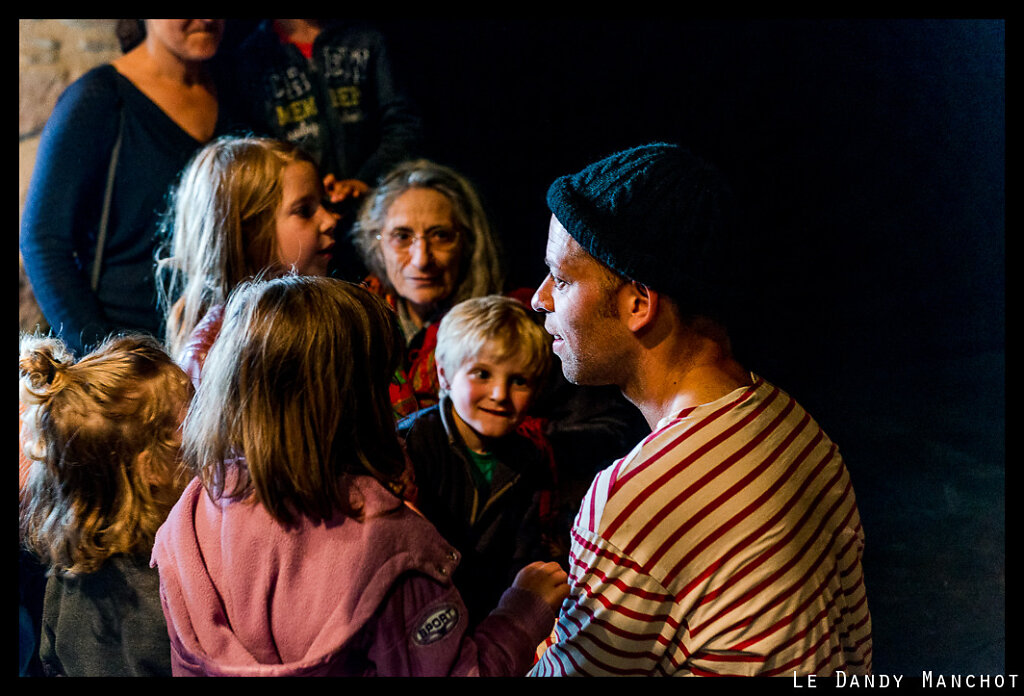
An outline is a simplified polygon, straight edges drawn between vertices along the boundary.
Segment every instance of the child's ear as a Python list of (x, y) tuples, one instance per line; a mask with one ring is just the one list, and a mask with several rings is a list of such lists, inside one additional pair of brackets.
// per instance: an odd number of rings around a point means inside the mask
[(444, 368), (439, 364), (437, 364), (437, 371), (440, 388), (446, 391), (450, 390), (449, 389), (449, 384), (445, 374)]

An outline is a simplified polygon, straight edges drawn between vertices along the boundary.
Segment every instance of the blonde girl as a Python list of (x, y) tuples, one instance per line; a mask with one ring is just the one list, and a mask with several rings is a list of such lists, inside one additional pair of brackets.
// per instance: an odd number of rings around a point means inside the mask
[(313, 158), (294, 145), (268, 138), (227, 136), (214, 141), (199, 151), (183, 172), (163, 226), (171, 254), (160, 261), (158, 269), (162, 299), (166, 309), (167, 348), (196, 382), (205, 356), (219, 329), (223, 307), (232, 290), (246, 279), (290, 271), (310, 275), (325, 275), (335, 247), (334, 235), (338, 217), (323, 206), (324, 188)]
[(170, 667), (167, 633), (159, 605), (157, 575), (147, 564), (156, 531), (184, 488), (185, 480), (180, 463), (180, 424), (193, 392), (188, 378), (155, 340), (147, 336), (123, 336), (109, 339), (76, 363), (60, 339), (25, 336), (21, 339), (19, 392), (23, 415), (21, 446), (30, 466), (21, 493), (21, 542), (48, 569), (39, 652), (46, 673), (73, 675), (168, 675)]

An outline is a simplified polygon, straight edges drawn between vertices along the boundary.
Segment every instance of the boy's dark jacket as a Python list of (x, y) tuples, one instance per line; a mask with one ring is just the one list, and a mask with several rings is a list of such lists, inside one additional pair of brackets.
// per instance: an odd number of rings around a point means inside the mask
[(439, 404), (416, 412), (399, 421), (398, 429), (415, 472), (416, 506), (437, 528), (444, 538), (459, 550), (463, 558), (453, 578), (468, 607), (472, 624), (486, 616), (523, 566), (536, 560), (554, 560), (547, 545), (554, 508), (553, 499), (556, 481), (550, 447), (541, 432), (543, 424), (536, 419), (527, 418), (515, 432), (493, 443), (493, 452), (497, 460), (491, 485), (478, 484), (467, 448), (455, 425), (451, 400), (443, 395)]

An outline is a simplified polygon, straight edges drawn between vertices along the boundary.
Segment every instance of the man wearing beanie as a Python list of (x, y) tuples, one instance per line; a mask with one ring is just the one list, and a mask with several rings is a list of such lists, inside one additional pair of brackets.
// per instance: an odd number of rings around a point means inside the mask
[(871, 626), (861, 562), (864, 538), (850, 477), (836, 446), (791, 396), (740, 365), (730, 348), (729, 325), (737, 299), (729, 275), (734, 268), (732, 205), (726, 185), (716, 170), (678, 145), (655, 143), (615, 154), (552, 183), (547, 200), (552, 213), (545, 260), (550, 272), (532, 299), (533, 308), (543, 314), (566, 378), (579, 385), (615, 384), (642, 413), (653, 431), (627, 455), (597, 475), (582, 502), (571, 533), (570, 595), (531, 675), (801, 675), (868, 674), (871, 667)]

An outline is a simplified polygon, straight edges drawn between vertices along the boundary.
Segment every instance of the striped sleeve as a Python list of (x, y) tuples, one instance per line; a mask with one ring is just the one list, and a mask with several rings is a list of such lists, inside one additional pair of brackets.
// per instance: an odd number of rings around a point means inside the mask
[(578, 528), (573, 529), (573, 552), (570, 557), (570, 597), (564, 604), (555, 628), (555, 642), (544, 651), (530, 676), (638, 676), (656, 673), (680, 625), (679, 608), (672, 595), (630, 558), (592, 532)]
[(680, 607), (671, 593), (641, 567), (635, 560), (602, 537), (597, 531), (608, 493), (627, 458), (598, 474), (582, 502), (572, 530), (572, 547), (569, 560), (570, 596), (564, 603), (552, 636), (553, 643), (541, 655), (530, 676), (634, 676), (673, 672), (675, 667), (663, 671), (661, 665), (681, 626)]

